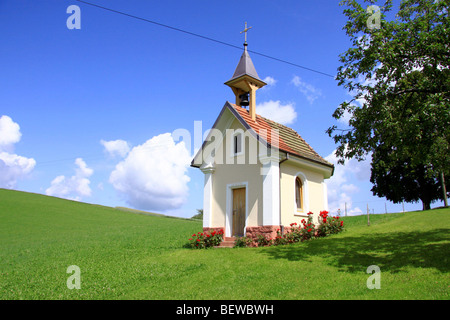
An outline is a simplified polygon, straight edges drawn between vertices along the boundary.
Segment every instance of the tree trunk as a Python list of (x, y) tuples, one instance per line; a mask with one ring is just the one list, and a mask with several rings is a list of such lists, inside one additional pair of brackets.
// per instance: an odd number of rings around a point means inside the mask
[(448, 207), (447, 193), (444, 174), (445, 173), (441, 172), (441, 180), (443, 192), (444, 200), (443, 198), (444, 202), (444, 206), (447, 207)]
[(423, 210), (423, 211), (428, 210), (432, 209), (431, 208), (431, 201), (427, 200), (423, 200), (422, 198)]

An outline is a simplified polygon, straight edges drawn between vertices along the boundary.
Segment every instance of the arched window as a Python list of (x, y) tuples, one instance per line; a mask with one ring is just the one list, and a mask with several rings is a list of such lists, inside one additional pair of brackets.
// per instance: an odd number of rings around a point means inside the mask
[(296, 177), (295, 184), (295, 195), (297, 210), (302, 211), (304, 206), (303, 205), (303, 184), (300, 178), (298, 177)]

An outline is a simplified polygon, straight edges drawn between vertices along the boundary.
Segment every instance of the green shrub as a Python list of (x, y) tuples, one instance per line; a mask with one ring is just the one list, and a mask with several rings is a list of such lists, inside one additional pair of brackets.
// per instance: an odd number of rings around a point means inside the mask
[(320, 237), (324, 237), (332, 234), (336, 234), (342, 231), (344, 222), (342, 220), (341, 221), (339, 216), (329, 216), (327, 211), (321, 211), (319, 217), (319, 221), (320, 223), (317, 230), (317, 236)]
[(206, 232), (198, 232), (197, 234), (193, 234), (191, 238), (189, 240), (188, 246), (192, 248), (199, 249), (208, 248), (220, 245), (223, 239), (223, 235), (224, 233), (222, 229), (218, 231)]
[(234, 247), (247, 247), (251, 245), (253, 241), (251, 238), (244, 236), (242, 237), (237, 237), (234, 243)]
[(282, 234), (280, 229), (278, 229), (277, 232), (277, 236), (273, 239), (272, 243), (277, 246), (278, 245), (284, 245), (288, 243), (288, 240)]
[(267, 246), (268, 246), (272, 244), (272, 239), (267, 238), (265, 235), (259, 234), (257, 236), (257, 241), (258, 247)]
[(299, 227), (300, 229), (300, 233), (301, 241), (306, 241), (311, 239), (315, 237), (316, 233), (316, 227), (314, 223), (313, 222), (313, 213), (309, 211), (307, 220), (306, 222), (303, 218), (301, 222), (303, 226)]

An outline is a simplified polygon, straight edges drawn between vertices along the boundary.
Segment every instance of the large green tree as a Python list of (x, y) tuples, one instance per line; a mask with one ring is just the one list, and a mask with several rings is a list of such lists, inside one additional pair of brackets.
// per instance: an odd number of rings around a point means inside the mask
[[(392, 0), (386, 0), (381, 3), (374, 1), (343, 0), (340, 5), (345, 6), (344, 14), (349, 18), (344, 28), (352, 42), (353, 46), (340, 56), (341, 65), (338, 70), (337, 79), (340, 85), (347, 89), (353, 96), (353, 100), (342, 102), (333, 115), (336, 119), (347, 118), (349, 127), (344, 129), (334, 126), (328, 129), (328, 133), (338, 145), (336, 153), (341, 163), (350, 158), (364, 159), (369, 153), (376, 159), (372, 163), (372, 181), (375, 185), (373, 190), (375, 194), (389, 198), (395, 192), (381, 186), (383, 172), (396, 172), (398, 179), (415, 177), (415, 181), (433, 181), (436, 190), (445, 185), (436, 178), (450, 177), (450, 21), (448, 16), (449, 0), (403, 0), (397, 8), (393, 7)], [(421, 194), (428, 188), (411, 188), (403, 189), (403, 200), (416, 199), (430, 198)], [(445, 196), (441, 189), (441, 199)]]
[[(436, 200), (441, 199), (444, 191), (443, 186), (440, 181), (440, 173), (434, 170), (431, 165), (416, 164), (410, 156), (405, 158), (397, 155), (396, 149), (379, 147), (372, 155), (371, 181), (373, 185), (372, 191), (375, 195), (386, 198), (394, 203), (422, 201), (424, 211), (431, 208), (431, 203)], [(447, 189), (449, 184), (447, 179)]]

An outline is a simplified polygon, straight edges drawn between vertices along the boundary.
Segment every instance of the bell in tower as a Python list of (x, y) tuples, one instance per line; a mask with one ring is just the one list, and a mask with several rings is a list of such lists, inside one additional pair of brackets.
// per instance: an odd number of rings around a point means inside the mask
[(249, 94), (248, 92), (240, 95), (239, 96), (240, 102), (240, 106), (245, 106), (245, 107), (249, 106)]

